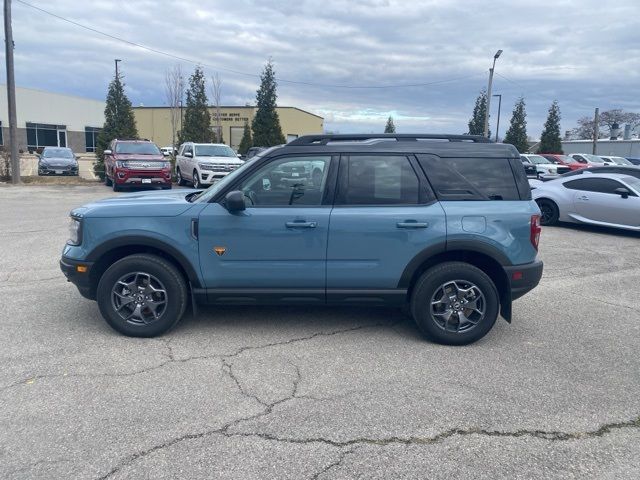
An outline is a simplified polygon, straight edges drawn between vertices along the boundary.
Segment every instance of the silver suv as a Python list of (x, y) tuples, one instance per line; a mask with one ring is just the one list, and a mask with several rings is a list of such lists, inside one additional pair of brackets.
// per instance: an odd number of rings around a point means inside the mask
[(198, 189), (212, 184), (237, 168), (244, 163), (230, 147), (224, 144), (218, 144), (185, 142), (187, 143), (182, 144), (176, 157), (176, 174), (178, 185), (184, 185), (188, 182)]

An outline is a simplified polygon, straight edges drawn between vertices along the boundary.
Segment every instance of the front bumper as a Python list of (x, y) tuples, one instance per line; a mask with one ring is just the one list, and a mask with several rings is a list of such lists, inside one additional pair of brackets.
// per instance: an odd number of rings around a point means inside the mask
[(43, 176), (55, 175), (60, 176), (78, 176), (78, 167), (46, 167), (38, 166), (38, 175)]
[(227, 172), (213, 171), (201, 169), (199, 177), (202, 184), (210, 185), (214, 183), (223, 178), (231, 172)]
[(514, 300), (521, 297), (533, 289), (539, 284), (543, 271), (543, 261), (535, 261), (528, 264), (504, 267), (506, 273), (510, 283), (511, 299)]
[[(68, 281), (72, 283), (76, 286), (83, 297), (93, 300), (95, 299), (95, 292), (92, 286), (90, 275), (93, 262), (88, 262), (77, 260), (67, 258), (63, 256), (60, 261), (60, 267)], [(79, 271), (78, 267), (85, 267), (85, 271)]]
[(171, 185), (171, 173), (170, 169), (156, 170), (141, 170), (119, 169), (114, 172), (113, 180), (116, 184), (121, 186), (132, 185)]

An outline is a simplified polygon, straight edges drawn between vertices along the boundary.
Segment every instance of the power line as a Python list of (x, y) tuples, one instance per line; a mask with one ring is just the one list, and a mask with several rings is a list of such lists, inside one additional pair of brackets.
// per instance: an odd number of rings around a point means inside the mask
[[(240, 71), (220, 66), (215, 66), (160, 50), (138, 43), (127, 40), (97, 29), (77, 22), (34, 5), (22, 0), (14, 0), (17, 2), (45, 14), (92, 32), (126, 44), (177, 60), (193, 64), (205, 66), (210, 68), (248, 77), (260, 78), (260, 75)], [(449, 83), (483, 75), (485, 72), (477, 73), (460, 77), (429, 82), (424, 83), (402, 84), (380, 85), (353, 85), (327, 84), (301, 81), (277, 78), (278, 82), (314, 87), (329, 88), (354, 89), (383, 89), (404, 88), (423, 87)]]

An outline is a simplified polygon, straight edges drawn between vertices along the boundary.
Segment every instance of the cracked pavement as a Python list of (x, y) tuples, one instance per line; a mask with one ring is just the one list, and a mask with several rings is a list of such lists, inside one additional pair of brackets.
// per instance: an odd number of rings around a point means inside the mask
[(487, 338), (469, 347), (444, 347), (423, 341), (413, 324), (397, 310), (365, 308), (241, 307), (201, 308), (197, 319), (187, 314), (175, 330), (158, 339), (132, 339), (117, 335), (103, 322), (95, 303), (84, 299), (64, 278), (57, 264), (66, 235), (68, 210), (87, 201), (113, 195), (103, 186), (0, 186), (0, 320), (3, 333), (0, 344), (0, 479), (62, 478), (117, 479), (128, 478), (341, 479), (360, 478), (632, 478), (640, 476), (640, 337), (640, 235), (610, 230), (567, 226), (544, 229), (540, 247), (546, 270), (540, 287), (514, 303), (513, 324), (499, 320)]

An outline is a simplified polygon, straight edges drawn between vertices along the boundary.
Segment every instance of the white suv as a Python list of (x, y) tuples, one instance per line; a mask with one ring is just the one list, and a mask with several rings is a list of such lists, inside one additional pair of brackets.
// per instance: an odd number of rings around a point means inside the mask
[(551, 178), (569, 172), (570, 168), (554, 160), (549, 159), (536, 154), (521, 154), (520, 157), (521, 161), (525, 164), (530, 164), (535, 166), (538, 178), (544, 177)]
[(234, 170), (244, 163), (230, 147), (224, 144), (215, 144), (187, 142), (181, 145), (176, 158), (176, 174), (178, 185), (185, 185), (188, 181), (196, 188), (202, 188), (207, 185), (210, 185)]

